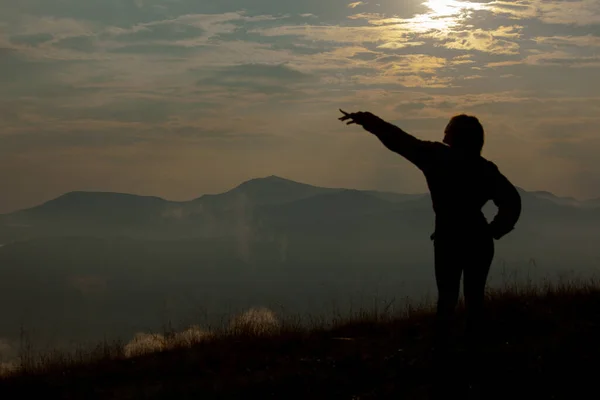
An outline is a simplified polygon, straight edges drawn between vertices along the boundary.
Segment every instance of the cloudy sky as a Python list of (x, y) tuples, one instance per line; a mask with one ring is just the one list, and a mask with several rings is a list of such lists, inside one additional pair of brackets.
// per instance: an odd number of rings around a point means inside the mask
[(544, 1), (540, 0), (488, 1), (385, 0), (357, 2), (333, 0), (0, 0), (0, 212), (31, 206), (72, 190), (120, 191), (183, 200), (228, 189), (245, 180), (273, 174), (317, 185), (414, 192), (427, 190), (420, 172), (359, 128), (337, 122), (338, 108), (371, 111), (424, 139), (439, 140), (448, 118), (463, 111), (479, 116), (487, 131), (486, 155), (520, 187), (585, 198), (600, 197), (600, 0)]

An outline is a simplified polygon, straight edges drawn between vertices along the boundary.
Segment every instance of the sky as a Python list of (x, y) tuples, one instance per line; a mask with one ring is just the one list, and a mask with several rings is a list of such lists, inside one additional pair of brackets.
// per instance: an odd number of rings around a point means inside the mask
[(250, 178), (275, 175), (315, 185), (419, 193), (427, 190), (422, 174), (405, 160), (384, 148), (375, 137), (355, 126), (347, 126), (337, 120), (340, 109), (371, 112), (426, 140), (440, 140), (449, 117), (462, 112), (477, 115), (486, 129), (485, 157), (495, 162), (515, 184), (528, 190), (548, 190), (559, 195), (587, 198), (600, 196), (600, 0), (545, 1), (539, 0), (495, 1), (378, 0), (353, 2), (341, 0), (0, 0), (0, 213), (32, 206), (73, 190), (117, 191), (186, 201), (206, 193), (223, 192)]

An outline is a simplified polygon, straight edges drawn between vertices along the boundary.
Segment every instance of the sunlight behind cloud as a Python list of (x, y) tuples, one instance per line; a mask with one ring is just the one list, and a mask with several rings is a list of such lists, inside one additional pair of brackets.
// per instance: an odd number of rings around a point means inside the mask
[(424, 32), (432, 30), (438, 30), (445, 31), (460, 25), (467, 19), (472, 11), (486, 9), (486, 5), (482, 3), (475, 3), (466, 1), (450, 0), (428, 0), (423, 3), (430, 11), (426, 13), (417, 15), (413, 18), (407, 21), (411, 31), (418, 32)]

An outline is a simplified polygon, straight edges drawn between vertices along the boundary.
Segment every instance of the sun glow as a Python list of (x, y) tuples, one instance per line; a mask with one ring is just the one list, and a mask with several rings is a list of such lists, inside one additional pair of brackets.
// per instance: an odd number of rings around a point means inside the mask
[(431, 31), (431, 30), (446, 31), (463, 23), (469, 16), (472, 11), (485, 9), (487, 5), (480, 3), (475, 3), (466, 1), (454, 0), (428, 0), (422, 3), (426, 7), (431, 11), (417, 15), (413, 18), (409, 20), (409, 24), (412, 31), (420, 32)]

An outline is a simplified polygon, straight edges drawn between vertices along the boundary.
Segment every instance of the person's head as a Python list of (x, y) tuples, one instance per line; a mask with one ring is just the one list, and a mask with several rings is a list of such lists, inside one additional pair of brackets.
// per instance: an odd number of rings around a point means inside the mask
[(484, 144), (484, 130), (479, 120), (475, 117), (464, 114), (460, 114), (451, 118), (445, 129), (445, 134), (443, 142), (452, 147), (469, 152), (473, 152), (480, 155)]

